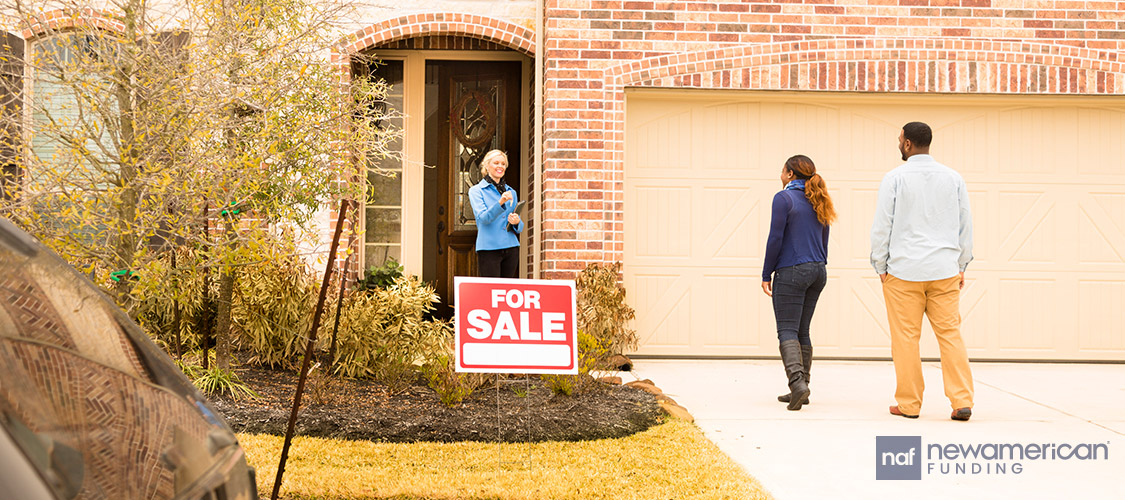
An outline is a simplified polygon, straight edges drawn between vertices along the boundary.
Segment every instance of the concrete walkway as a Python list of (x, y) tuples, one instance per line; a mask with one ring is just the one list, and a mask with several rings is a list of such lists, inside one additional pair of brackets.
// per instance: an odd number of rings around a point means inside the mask
[[(887, 407), (893, 403), (894, 375), (890, 362), (815, 361), (812, 372), (810, 405), (792, 413), (774, 398), (786, 390), (780, 360), (722, 361), (635, 360), (634, 376), (651, 380), (693, 414), (704, 433), (767, 488), (777, 500), (906, 498), (917, 499), (984, 498), (1054, 499), (1058, 498), (1125, 499), (1125, 365), (993, 363), (973, 363), (976, 390), (974, 414), (970, 422), (951, 421), (949, 403), (943, 394), (940, 363), (925, 363), (926, 399), (919, 419), (911, 420), (887, 414)], [(1095, 460), (1059, 459), (987, 460), (980, 458), (945, 460), (922, 453), (937, 453), (930, 445), (986, 445), (990, 443), (1100, 445), (1109, 455)], [(920, 480), (876, 480), (877, 457), (876, 436), (920, 436), (923, 450), (919, 451)]]

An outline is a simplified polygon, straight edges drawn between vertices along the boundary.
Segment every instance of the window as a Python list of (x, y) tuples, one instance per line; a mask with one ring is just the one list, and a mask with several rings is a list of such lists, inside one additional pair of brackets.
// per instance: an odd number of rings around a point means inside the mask
[[(108, 178), (115, 170), (112, 159), (114, 147), (107, 129), (118, 109), (110, 78), (114, 42), (108, 37), (104, 38), (85, 33), (67, 33), (35, 42), (32, 47), (29, 97), (31, 155), (24, 185), (29, 189), (58, 189), (53, 184), (61, 178), (68, 184), (81, 184), (95, 189), (108, 187)], [(48, 174), (48, 169), (61, 169), (64, 175)]]
[[(365, 209), (365, 247), (364, 269), (382, 265), (389, 257), (401, 262), (402, 232), (402, 185), (403, 167), (401, 157), (403, 145), (400, 135), (388, 147), (399, 154), (394, 157), (373, 160), (373, 168), (367, 173), (368, 203)], [(404, 106), (403, 61), (383, 61), (372, 69), (372, 77), (386, 81), (391, 86), (383, 102), (376, 103), (391, 116), (376, 124), (385, 130), (402, 130), (403, 119), (400, 113)]]

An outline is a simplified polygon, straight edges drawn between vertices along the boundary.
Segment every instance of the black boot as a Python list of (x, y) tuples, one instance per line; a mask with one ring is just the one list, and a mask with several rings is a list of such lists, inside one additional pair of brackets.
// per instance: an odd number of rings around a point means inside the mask
[(801, 346), (797, 340), (788, 340), (780, 343), (779, 347), (790, 390), (790, 401), (786, 407), (790, 410), (800, 410), (809, 393), (808, 385), (805, 381)]
[[(804, 379), (807, 386), (810, 380), (810, 373), (812, 357), (812, 345), (801, 345), (802, 361), (804, 372)], [(790, 402), (790, 393), (777, 396), (778, 401), (786, 403)], [(802, 405), (810, 404), (808, 397), (807, 397), (802, 401)]]

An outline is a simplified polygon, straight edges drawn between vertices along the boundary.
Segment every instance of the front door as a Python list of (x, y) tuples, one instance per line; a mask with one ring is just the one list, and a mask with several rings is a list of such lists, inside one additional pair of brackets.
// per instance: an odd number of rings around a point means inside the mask
[(435, 211), (425, 219), (434, 221), (433, 234), (437, 237), (426, 258), (434, 259), (434, 285), (443, 302), (438, 311), (441, 316), (451, 316), (453, 300), (453, 276), (477, 276), (477, 266), (475, 250), (476, 226), (468, 195), (469, 189), (481, 180), (480, 161), (489, 150), (498, 149), (507, 153), (509, 164), (504, 181), (518, 190), (522, 185), (521, 178), (521, 63), (494, 61), (428, 61), (427, 66), (427, 85), (436, 92), (427, 92), (427, 99), (436, 98), (436, 109), (430, 116), (437, 127), (427, 127), (427, 132), (436, 132), (436, 148), (426, 148), (437, 155), (432, 164), (429, 157), (426, 164), (436, 165), (437, 171), (434, 177), (437, 187), (434, 203), (427, 202), (426, 211)]

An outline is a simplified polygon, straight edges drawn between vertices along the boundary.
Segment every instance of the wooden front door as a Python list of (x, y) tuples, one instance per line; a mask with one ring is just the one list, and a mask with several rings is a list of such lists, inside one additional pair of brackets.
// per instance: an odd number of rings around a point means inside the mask
[(507, 153), (509, 164), (504, 181), (518, 191), (522, 186), (520, 161), (522, 157), (520, 84), (521, 66), (520, 62), (480, 61), (429, 61), (426, 72), (438, 83), (436, 115), (443, 118), (435, 140), (439, 141), (437, 162), (438, 174), (437, 205), (426, 210), (436, 210), (436, 227), (429, 229), (436, 233), (436, 255), (426, 256), (436, 260), (435, 286), (443, 301), (439, 309), (439, 315), (448, 316), (453, 312), (453, 276), (477, 276), (477, 266), (475, 250), (476, 226), (468, 194), (469, 189), (481, 180), (480, 161), (489, 150), (498, 149)]

